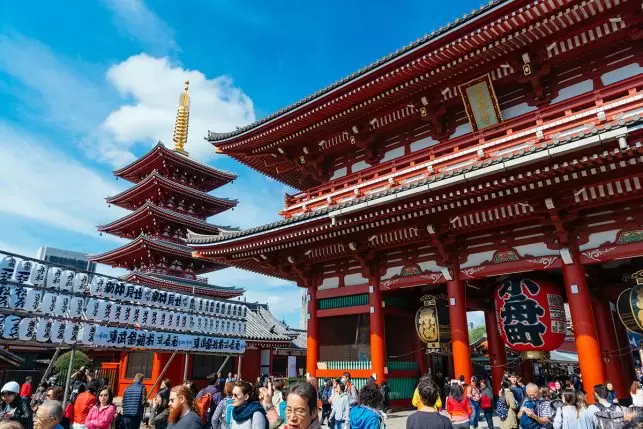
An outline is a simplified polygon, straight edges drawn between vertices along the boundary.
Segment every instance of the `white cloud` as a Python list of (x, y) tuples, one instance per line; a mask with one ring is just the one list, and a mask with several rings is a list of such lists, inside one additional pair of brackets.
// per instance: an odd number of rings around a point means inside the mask
[(149, 146), (159, 140), (171, 147), (179, 96), (183, 88), (183, 82), (189, 79), (191, 104), (189, 142), (185, 149), (194, 157), (201, 160), (208, 160), (214, 158), (214, 151), (211, 145), (203, 139), (209, 129), (220, 131), (230, 131), (236, 126), (249, 123), (255, 119), (252, 101), (242, 90), (234, 86), (231, 79), (225, 76), (209, 79), (199, 71), (187, 70), (173, 64), (166, 58), (155, 58), (143, 53), (132, 57), (110, 68), (107, 73), (107, 79), (122, 96), (133, 99), (133, 103), (124, 105), (110, 113), (99, 128), (104, 138), (98, 139), (101, 160), (109, 162), (118, 168), (120, 161), (132, 159), (131, 148), (137, 143), (144, 143)]
[(113, 12), (115, 18), (114, 21), (118, 28), (120, 29), (133, 39), (138, 41), (148, 51), (158, 55), (166, 55), (178, 50), (178, 46), (174, 39), (174, 31), (145, 5), (144, 1), (140, 0), (104, 0), (104, 4)]
[[(117, 208), (109, 209), (103, 198), (119, 192), (116, 182), (99, 174), (54, 148), (53, 144), (42, 139), (38, 143), (34, 137), (5, 123), (0, 122), (0, 187), (1, 204), (0, 212), (29, 219), (60, 228), (90, 236), (97, 237), (96, 225), (123, 215), (124, 211)], [(110, 236), (104, 236), (120, 242), (118, 238)]]

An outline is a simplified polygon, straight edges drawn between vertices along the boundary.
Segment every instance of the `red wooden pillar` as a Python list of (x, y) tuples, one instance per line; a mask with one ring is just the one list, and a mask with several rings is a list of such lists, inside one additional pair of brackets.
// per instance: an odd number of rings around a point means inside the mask
[(485, 322), (491, 370), (493, 389), (494, 395), (497, 395), (501, 388), (502, 379), (506, 364), (506, 352), (505, 345), (499, 332), (496, 313), (494, 308), (487, 308), (485, 312)]
[(319, 335), (317, 313), (317, 306), (316, 287), (314, 285), (308, 288), (308, 292), (309, 300), (308, 304), (307, 337), (307, 342), (306, 371), (311, 377), (316, 377), (317, 363), (319, 359)]
[(383, 305), (383, 295), (380, 286), (380, 275), (377, 269), (376, 274), (372, 277), (369, 289), (370, 323), (370, 339), (371, 361), (371, 369), (376, 375), (377, 383), (380, 383), (385, 377), (386, 355), (385, 348), (385, 341)]
[(593, 395), (589, 394), (597, 384), (603, 384), (605, 380), (599, 344), (592, 312), (592, 304), (583, 266), (580, 262), (580, 255), (576, 252), (573, 256), (573, 264), (563, 264), (563, 274), (565, 281), (566, 292), (570, 310), (578, 355), (579, 363), (584, 389), (588, 392), (587, 399), (593, 403)]
[(465, 285), (459, 278), (459, 270), (453, 270), (453, 280), (447, 281), (447, 291), (449, 299), (449, 311), (451, 330), (453, 359), (454, 367), (454, 377), (458, 379), (462, 374), (468, 383), (472, 374), (472, 367), (469, 343), (465, 296)]
[(603, 358), (606, 381), (611, 381), (619, 399), (625, 397), (627, 390), (624, 380), (615, 329), (612, 316), (612, 312), (609, 301), (593, 301), (593, 308), (597, 334), (599, 341), (600, 351)]

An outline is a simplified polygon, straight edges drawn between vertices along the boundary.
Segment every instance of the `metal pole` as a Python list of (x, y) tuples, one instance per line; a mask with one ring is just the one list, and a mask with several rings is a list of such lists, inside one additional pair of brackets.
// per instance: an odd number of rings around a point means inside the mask
[(176, 355), (175, 351), (170, 357), (162, 370), (154, 384), (150, 390), (148, 396), (147, 401), (149, 401), (152, 396), (154, 391), (160, 382), (162, 381), (163, 377), (171, 364), (173, 360)]
[(68, 366), (67, 370), (65, 386), (63, 401), (63, 411), (67, 404), (69, 397), (70, 392), (69, 391), (72, 372), (74, 359), (75, 355), (75, 345), (73, 345), (70, 352), (70, 357)]
[(229, 360), (231, 356), (232, 355), (227, 355), (226, 359), (224, 361), (220, 367), (219, 368), (217, 372), (217, 374), (222, 371), (226, 364)]
[(238, 359), (237, 375), (237, 379), (240, 380), (242, 380), (241, 373), (242, 364), (242, 360), (243, 356), (239, 354)]
[(49, 363), (41, 379), (41, 383), (43, 381), (47, 381), (47, 379), (53, 367), (53, 365), (60, 353), (61, 349), (60, 347), (57, 347), (54, 354)]
[(183, 381), (187, 380), (188, 378), (188, 355), (189, 357), (188, 353), (185, 353), (184, 371), (183, 374)]

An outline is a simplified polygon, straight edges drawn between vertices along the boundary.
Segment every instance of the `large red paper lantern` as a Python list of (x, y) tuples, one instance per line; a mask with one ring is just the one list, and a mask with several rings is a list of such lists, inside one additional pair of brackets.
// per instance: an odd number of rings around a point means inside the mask
[(550, 282), (537, 280), (521, 277), (512, 277), (498, 285), (494, 294), (496, 312), (501, 335), (505, 344), (514, 350), (523, 353), (523, 357), (533, 359), (542, 357), (545, 352), (554, 350), (562, 344), (565, 338), (566, 330), (566, 321), (564, 307), (564, 300), (559, 287)]

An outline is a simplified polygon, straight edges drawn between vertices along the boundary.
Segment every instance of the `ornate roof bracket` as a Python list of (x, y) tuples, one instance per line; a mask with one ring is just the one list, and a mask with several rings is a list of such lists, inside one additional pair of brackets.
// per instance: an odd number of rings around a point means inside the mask
[(545, 198), (545, 205), (549, 213), (549, 216), (554, 226), (560, 249), (566, 248), (572, 245), (576, 245), (573, 234), (570, 234), (570, 228), (566, 227), (564, 219), (556, 202), (551, 198)]
[(454, 238), (446, 234), (441, 234), (439, 230), (440, 228), (429, 223), (426, 227), (426, 229), (429, 235), (429, 241), (431, 244), (437, 251), (437, 263), (444, 267), (458, 267), (458, 258), (448, 249), (454, 242)]
[(384, 154), (379, 140), (375, 134), (370, 129), (369, 122), (362, 122), (359, 124), (352, 126), (349, 138), (351, 144), (365, 151), (365, 161), (370, 165), (378, 164), (383, 157)]

